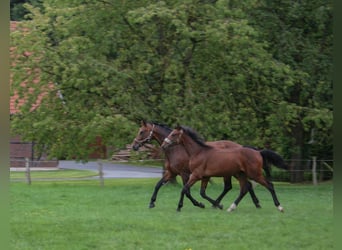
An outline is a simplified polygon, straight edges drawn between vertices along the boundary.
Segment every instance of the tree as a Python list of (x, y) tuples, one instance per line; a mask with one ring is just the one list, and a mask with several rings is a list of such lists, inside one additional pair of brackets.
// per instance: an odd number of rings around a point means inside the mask
[[(287, 64), (300, 76), (293, 86), (285, 91), (286, 101), (289, 105), (296, 109), (296, 114), (291, 120), (290, 131), (284, 134), (287, 138), (294, 138), (284, 145), (289, 158), (296, 159), (308, 158), (313, 155), (332, 159), (332, 126), (333, 120), (332, 109), (332, 47), (333, 35), (332, 24), (333, 20), (332, 11), (332, 1), (317, 0), (313, 1), (298, 1), (288, 0), (286, 1), (252, 1), (258, 3), (257, 8), (252, 8), (247, 11), (253, 26), (260, 30), (264, 38), (270, 45), (269, 50), (275, 59)], [(299, 171), (299, 175), (293, 175), (292, 179), (301, 181), (303, 176)], [(314, 140), (315, 144), (307, 144)], [(297, 168), (302, 166), (293, 166)]]
[[(14, 88), (29, 99), (22, 108), (22, 116), (16, 116), (12, 122), (13, 131), (18, 132), (48, 148), (52, 156), (75, 156), (86, 160), (88, 143), (98, 136), (103, 137), (106, 144), (121, 146), (131, 142), (136, 132), (135, 121), (140, 118), (160, 121), (172, 125), (183, 123), (196, 129), (209, 140), (217, 140), (226, 137), (239, 143), (262, 147), (266, 144), (283, 154), (291, 154), (291, 148), (300, 147), (305, 138), (293, 142), (294, 132), (307, 133), (313, 120), (321, 122), (322, 132), (330, 130), (323, 129), (329, 124), (329, 87), (323, 81), (311, 88), (311, 78), (306, 68), (295, 67), (290, 60), (282, 60), (283, 56), (275, 56), (280, 49), (272, 43), (271, 35), (264, 23), (256, 21), (269, 11), (264, 9), (263, 1), (216, 1), (189, 0), (120, 2), (114, 1), (44, 1), (44, 9), (27, 5), (31, 14), (23, 24), (30, 31), (23, 37), (18, 33), (12, 34), (13, 42), (21, 52), (30, 51), (32, 55), (18, 58), (13, 73), (15, 81)], [(27, 93), (26, 87), (19, 84), (28, 77), (24, 68), (39, 69), (40, 83), (27, 82), (34, 91)], [(35, 111), (29, 111), (43, 89), (47, 93)], [(324, 96), (325, 103), (317, 100), (315, 104), (311, 101), (311, 95)], [(314, 58), (318, 51), (309, 49), (306, 53)], [(329, 53), (326, 53), (326, 67), (330, 66)], [(252, 8), (257, 10), (256, 15), (250, 15)], [(284, 59), (292, 57), (283, 51)], [(322, 73), (327, 74), (326, 68), (322, 67)], [(314, 89), (321, 85), (319, 93)]]
[[(290, 118), (282, 116), (283, 112), (273, 112), (283, 107), (278, 107), (279, 102), (287, 106), (283, 96), (284, 89), (292, 85), (295, 77), (288, 66), (273, 59), (265, 48), (267, 44), (258, 41), (258, 32), (249, 25), (245, 19), (240, 19), (241, 11), (228, 9), (220, 2), (214, 4), (199, 3), (194, 7), (193, 1), (186, 1), (176, 7), (159, 2), (146, 8), (137, 9), (128, 13), (128, 22), (136, 37), (131, 39), (136, 44), (129, 46), (145, 52), (141, 53), (131, 49), (126, 52), (135, 58), (129, 65), (130, 74), (138, 74), (144, 77), (138, 81), (142, 93), (151, 87), (142, 85), (146, 78), (151, 79), (155, 88), (160, 90), (151, 93), (161, 93), (163, 97), (151, 95), (158, 101), (149, 101), (156, 111), (157, 117), (161, 116), (170, 123), (181, 122), (195, 126), (209, 139), (219, 139), (226, 134), (230, 139), (237, 140), (242, 143), (262, 146), (269, 138), (276, 137), (278, 133), (283, 133), (284, 124)], [(274, 120), (282, 121), (281, 126), (267, 126)], [(154, 116), (152, 109), (148, 108), (146, 112), (150, 112)], [(144, 65), (143, 74), (138, 70)]]
[(10, 0), (10, 20), (13, 21), (20, 21), (25, 19), (25, 15), (29, 13), (24, 6), (25, 3), (29, 3), (33, 5), (33, 6), (42, 7), (42, 0)]
[[(16, 65), (13, 69), (13, 89), (17, 90), (22, 98), (26, 99), (25, 105), (21, 106), (21, 115), (13, 117), (12, 124), (13, 133), (20, 133), (25, 139), (34, 141), (41, 146), (37, 151), (44, 149), (49, 151), (51, 157), (76, 157), (80, 159), (86, 159), (89, 154), (89, 144), (95, 141), (96, 136), (101, 136), (105, 144), (121, 147), (127, 143), (127, 138), (132, 138), (132, 124), (120, 112), (120, 107), (116, 107), (117, 97), (124, 99), (124, 92), (121, 87), (113, 84), (112, 76), (118, 72), (111, 64), (112, 51), (116, 52), (112, 46), (111, 41), (116, 39), (114, 31), (110, 32), (101, 28), (101, 23), (108, 22), (108, 31), (113, 20), (110, 12), (105, 15), (107, 7), (105, 3), (97, 3), (86, 5), (79, 5), (76, 1), (67, 8), (60, 6), (65, 6), (61, 1), (45, 3), (43, 13), (39, 8), (27, 5), (28, 10), (32, 13), (27, 21), (21, 24), (26, 27), (25, 34), (19, 31), (12, 34), (12, 44), (17, 47), (17, 54), (22, 55), (31, 54), (16, 58)], [(40, 100), (40, 105), (33, 112), (31, 108), (42, 95), (45, 97)], [(37, 74), (27, 74), (27, 69), (34, 70)], [(87, 19), (91, 16), (95, 17), (91, 22)], [(39, 82), (33, 80), (39, 76)], [(25, 81), (25, 86), (21, 83)], [(28, 87), (31, 91), (27, 92)]]

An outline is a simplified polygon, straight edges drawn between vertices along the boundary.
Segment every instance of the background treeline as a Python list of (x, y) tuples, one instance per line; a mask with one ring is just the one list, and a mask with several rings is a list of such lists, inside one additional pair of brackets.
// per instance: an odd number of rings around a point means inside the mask
[[(34, 0), (28, 1), (11, 1), (11, 20), (21, 20), (19, 30), (11, 33), (12, 43), (18, 56), (13, 59), (12, 75), (13, 79), (12, 88), (28, 101), (21, 108), (21, 115), (12, 116), (12, 131), (36, 142), (55, 157), (75, 157), (86, 160), (89, 150), (88, 145), (101, 135), (104, 143), (119, 148), (131, 142), (137, 133), (137, 122), (141, 119), (152, 120), (164, 123), (172, 127), (178, 123), (193, 127), (208, 140), (228, 139), (262, 148), (268, 147), (283, 155), (287, 159), (293, 159), (292, 167), (298, 168), (296, 159), (309, 159), (314, 155), (321, 159), (332, 159), (332, 109), (332, 52), (333, 30), (332, 1), (322, 0), (252, 0), (240, 1), (234, 0), (216, 1), (212, 0), (128, 1), (104, 0)], [(39, 108), (32, 109), (32, 105), (39, 99), (44, 92)]]

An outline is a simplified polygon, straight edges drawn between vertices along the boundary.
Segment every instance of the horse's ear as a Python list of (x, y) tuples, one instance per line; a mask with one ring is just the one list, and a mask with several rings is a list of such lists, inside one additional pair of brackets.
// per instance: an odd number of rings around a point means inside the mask
[(141, 120), (141, 124), (142, 126), (146, 126), (146, 121), (145, 120)]
[(181, 126), (178, 122), (177, 125), (175, 129), (180, 130), (181, 128)]

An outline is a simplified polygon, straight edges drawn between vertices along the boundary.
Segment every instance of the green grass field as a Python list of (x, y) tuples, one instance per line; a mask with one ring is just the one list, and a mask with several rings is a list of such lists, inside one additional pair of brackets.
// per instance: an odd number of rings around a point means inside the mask
[[(258, 185), (255, 189), (262, 207), (256, 210), (249, 196), (245, 196), (235, 212), (227, 213), (226, 209), (236, 197), (239, 189), (238, 184), (234, 182), (233, 188), (223, 200), (224, 210), (214, 209), (200, 197), (198, 183), (193, 187), (192, 194), (206, 205), (205, 210), (195, 207), (186, 199), (181, 213), (176, 211), (181, 185), (167, 185), (160, 190), (155, 209), (149, 209), (148, 205), (154, 186), (158, 179), (106, 179), (102, 188), (97, 180), (63, 181), (36, 181), (29, 185), (24, 182), (10, 182), (10, 211), (11, 249), (42, 249), (55, 250), (106, 249), (159, 249), (181, 250), (190, 249), (194, 250), (215, 249), (261, 249), (295, 249), (333, 249), (333, 190), (332, 181), (315, 186), (275, 183), (276, 193), (286, 213), (280, 213), (274, 206), (271, 196), (265, 188)], [(221, 179), (214, 179), (214, 183), (208, 186), (208, 194), (215, 197), (222, 191)]]
[[(30, 175), (33, 180), (36, 179), (45, 179), (74, 178), (88, 178), (96, 176), (98, 176), (98, 172), (94, 171), (86, 170), (74, 170), (65, 169), (61, 170), (57, 170), (39, 171), (30, 171)], [(26, 174), (24, 170), (20, 171), (11, 171), (10, 174), (10, 179), (13, 181), (17, 180), (19, 181), (26, 180)]]

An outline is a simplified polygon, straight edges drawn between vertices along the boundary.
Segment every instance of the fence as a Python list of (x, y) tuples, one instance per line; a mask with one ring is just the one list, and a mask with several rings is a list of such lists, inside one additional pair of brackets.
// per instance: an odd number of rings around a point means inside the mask
[(42, 154), (38, 156), (37, 156), (35, 150), (34, 152), (35, 143), (33, 142), (27, 142), (21, 141), (19, 137), (16, 137), (11, 139), (10, 146), (10, 167), (15, 168), (25, 167), (25, 158), (26, 158), (30, 159), (31, 163), (31, 167), (57, 167), (58, 163), (58, 160), (45, 160), (47, 159), (47, 155), (46, 154)]
[[(26, 183), (30, 185), (34, 181), (56, 181), (79, 180), (83, 180), (100, 179), (100, 185), (104, 187), (104, 176), (102, 162), (100, 159), (97, 163), (98, 167), (98, 172), (96, 176), (86, 177), (55, 177), (52, 175), (48, 177), (40, 177), (32, 178), (32, 172), (40, 171), (47, 172), (52, 170), (59, 171), (58, 164), (58, 160), (33, 160), (28, 157), (23, 158), (15, 158), (10, 159), (11, 172), (18, 172), (22, 173), (25, 178), (21, 177), (17, 178), (10, 178), (10, 181), (26, 181)], [(48, 175), (43, 175), (46, 176)]]
[(288, 171), (283, 170), (279, 170), (279, 169), (275, 167), (271, 167), (271, 172), (272, 180), (276, 181), (295, 182), (312, 182), (315, 186), (319, 182), (332, 179), (333, 177), (333, 160), (318, 160), (315, 156), (311, 159), (305, 160), (300, 159), (296, 160), (285, 160), (286, 164), (290, 167)]
[[(317, 160), (315, 157), (311, 160), (300, 160), (292, 161), (286, 160), (286, 163), (291, 167), (288, 171), (279, 169), (275, 167), (271, 167), (271, 171), (272, 181), (295, 182), (311, 182), (315, 185), (320, 182), (333, 179), (333, 160)], [(101, 160), (97, 160), (98, 172), (97, 177), (90, 177), (82, 178), (84, 177), (74, 178), (63, 177), (53, 178), (45, 178), (31, 179), (31, 170), (42, 170), (40, 166), (57, 166), (56, 161), (33, 161), (27, 157), (23, 159), (11, 159), (11, 163), (16, 163), (12, 165), (18, 165), (18, 162), (25, 167), (13, 168), (11, 170), (16, 170), (20, 169), (21, 172), (25, 171), (25, 181), (29, 184), (31, 184), (32, 180), (57, 180), (76, 180), (95, 179), (93, 178), (99, 179), (100, 185), (104, 187), (104, 178), (103, 165)], [(55, 167), (44, 167), (44, 170), (49, 169), (49, 168), (55, 170)], [(19, 180), (11, 179), (11, 181), (24, 181), (21, 177)], [(292, 181), (295, 179), (297, 181)]]

